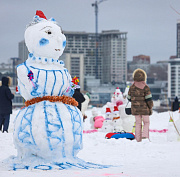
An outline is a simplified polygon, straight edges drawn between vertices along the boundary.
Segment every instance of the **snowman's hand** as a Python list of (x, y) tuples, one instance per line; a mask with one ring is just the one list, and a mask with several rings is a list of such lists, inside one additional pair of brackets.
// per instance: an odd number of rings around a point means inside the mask
[[(31, 93), (33, 86), (32, 82), (29, 79), (27, 75), (28, 75), (28, 71), (26, 66), (23, 64), (22, 64), (18, 66), (17, 69), (18, 84), (18, 88), (21, 90), (19, 90), (21, 94), (24, 93), (26, 96), (25, 97), (31, 97), (30, 93)], [(24, 95), (22, 95), (22, 96), (24, 97)]]

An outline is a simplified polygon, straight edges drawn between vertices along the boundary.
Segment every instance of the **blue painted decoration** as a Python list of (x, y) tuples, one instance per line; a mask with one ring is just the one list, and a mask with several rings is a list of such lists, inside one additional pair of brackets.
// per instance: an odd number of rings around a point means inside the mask
[(63, 47), (64, 49), (66, 45), (66, 41), (63, 41)]
[(42, 38), (39, 42), (40, 46), (44, 46), (48, 44), (49, 44), (49, 40), (44, 38)]

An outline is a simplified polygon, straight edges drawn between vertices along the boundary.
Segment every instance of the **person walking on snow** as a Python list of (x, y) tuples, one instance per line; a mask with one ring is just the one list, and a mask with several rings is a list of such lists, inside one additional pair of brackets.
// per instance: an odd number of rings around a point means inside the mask
[(12, 99), (14, 98), (14, 94), (12, 94), (10, 89), (9, 88), (9, 87), (11, 83), (11, 78), (9, 77), (3, 77), (2, 80), (2, 86), (0, 86), (0, 125), (3, 125), (3, 132), (8, 132), (9, 123), (10, 115), (11, 113), (12, 115)]
[(176, 96), (173, 103), (172, 103), (171, 107), (171, 111), (175, 111), (179, 110), (179, 109), (180, 105), (179, 107), (180, 103), (178, 100), (178, 97)]
[[(152, 97), (150, 89), (146, 83), (147, 76), (145, 71), (139, 68), (133, 72), (133, 76), (134, 82), (130, 88), (128, 94), (127, 98), (130, 102), (131, 100), (131, 111), (133, 116), (134, 114), (136, 122), (135, 134), (135, 138), (137, 142), (141, 142), (143, 138), (144, 139), (149, 139), (149, 124), (150, 126), (149, 115), (153, 114), (152, 113), (152, 109), (153, 105)], [(142, 130), (142, 120), (143, 122), (143, 133)]]

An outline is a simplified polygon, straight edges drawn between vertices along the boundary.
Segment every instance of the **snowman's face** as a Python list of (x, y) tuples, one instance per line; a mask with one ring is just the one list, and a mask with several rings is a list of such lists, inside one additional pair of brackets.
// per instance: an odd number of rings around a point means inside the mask
[(106, 116), (106, 118), (111, 118), (111, 114), (107, 113)]
[(113, 116), (114, 117), (119, 117), (119, 113), (117, 112), (115, 112)]
[(115, 119), (117, 120), (113, 120), (113, 125), (116, 126), (121, 126), (122, 124), (122, 120), (120, 119)]
[(58, 59), (62, 54), (66, 44), (66, 38), (64, 34), (62, 34), (61, 28), (52, 21), (49, 21), (45, 20), (43, 21), (38, 23), (27, 28), (25, 32), (25, 42), (30, 53), (32, 53), (37, 57), (42, 57)]

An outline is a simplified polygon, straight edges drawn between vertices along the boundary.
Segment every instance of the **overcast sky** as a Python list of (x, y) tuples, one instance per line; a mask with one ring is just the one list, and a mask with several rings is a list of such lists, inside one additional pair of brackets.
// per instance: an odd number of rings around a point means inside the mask
[[(172, 55), (176, 55), (176, 30), (177, 20), (180, 19), (180, 15), (173, 10), (169, 5), (173, 6), (180, 14), (180, 0), (107, 0), (99, 4), (99, 14), (98, 18), (99, 22), (98, 31), (116, 29), (124, 32), (128, 32), (127, 37), (127, 59), (132, 61), (132, 57), (140, 54), (149, 55), (151, 58), (151, 63), (155, 63), (160, 60), (167, 60)], [(18, 43), (24, 39), (24, 33), (26, 25), (31, 22), (35, 14), (36, 10), (42, 10), (47, 18), (54, 17), (64, 31), (78, 31), (95, 32), (95, 17), (94, 8), (90, 5), (96, 0), (0, 0), (0, 62), (5, 62), (12, 57), (18, 57)]]

